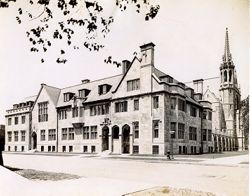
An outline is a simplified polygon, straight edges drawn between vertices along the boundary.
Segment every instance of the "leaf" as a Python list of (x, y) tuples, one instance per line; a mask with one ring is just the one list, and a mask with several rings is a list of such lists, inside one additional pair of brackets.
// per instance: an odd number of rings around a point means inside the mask
[(22, 13), (22, 9), (20, 8), (18, 10), (20, 16)]
[(94, 7), (94, 3), (86, 1), (85, 2), (86, 8), (88, 9), (90, 7)]

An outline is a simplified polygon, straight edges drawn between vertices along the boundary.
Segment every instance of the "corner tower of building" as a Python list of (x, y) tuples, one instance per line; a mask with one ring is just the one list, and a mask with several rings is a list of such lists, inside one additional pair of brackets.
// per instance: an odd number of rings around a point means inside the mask
[(226, 130), (223, 131), (227, 132), (228, 137), (229, 136), (234, 137), (235, 141), (235, 147), (238, 148), (237, 132), (236, 130), (240, 127), (237, 127), (239, 123), (238, 124), (239, 118), (239, 111), (240, 93), (237, 82), (237, 79), (235, 67), (232, 59), (232, 55), (230, 51), (229, 37), (228, 33), (228, 29), (226, 27), (225, 44), (224, 53), (222, 58), (222, 62), (220, 66), (220, 75), (221, 79), (220, 88), (221, 100), (223, 108), (226, 124)]

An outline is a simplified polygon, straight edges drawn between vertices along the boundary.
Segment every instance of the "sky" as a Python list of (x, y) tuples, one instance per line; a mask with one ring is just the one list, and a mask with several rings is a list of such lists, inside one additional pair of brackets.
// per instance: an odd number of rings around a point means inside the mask
[[(4, 117), (6, 109), (10, 109), (14, 103), (19, 103), (26, 97), (38, 94), (41, 83), (57, 87), (62, 88), (80, 83), (82, 79), (87, 79), (94, 80), (122, 73), (121, 68), (117, 68), (115, 65), (105, 64), (104, 59), (111, 55), (116, 60), (121, 61), (125, 59), (132, 60), (134, 51), (140, 52), (140, 45), (151, 42), (155, 43), (155, 67), (181, 81), (186, 82), (202, 78), (209, 78), (219, 76), (219, 68), (224, 50), (225, 34), (226, 26), (229, 30), (229, 36), (230, 48), (237, 73), (239, 83), (241, 88), (242, 98), (246, 98), (249, 93), (249, 52), (248, 47), (249, 41), (248, 10), (249, 6), (247, 0), (159, 0), (151, 1), (155, 4), (159, 4), (160, 8), (159, 12), (155, 19), (148, 21), (144, 21), (144, 15), (136, 13), (133, 8), (129, 9), (125, 12), (121, 12), (114, 4), (115, 1), (106, 0), (102, 0), (107, 15), (112, 14), (115, 20), (111, 27), (111, 32), (105, 39), (101, 39), (105, 46), (103, 50), (99, 52), (90, 52), (83, 47), (76, 51), (71, 49), (66, 49), (68, 61), (66, 64), (59, 64), (54, 61), (58, 58), (59, 51), (54, 49), (50, 50), (46, 55), (40, 54), (35, 54), (30, 52), (30, 46), (25, 33), (30, 24), (27, 22), (22, 25), (18, 25), (15, 18), (17, 14), (18, 4), (13, 4), (9, 9), (0, 9), (0, 90), (1, 94), (0, 99), (0, 125), (5, 123)], [(45, 63), (41, 64), (40, 61), (41, 57), (45, 57)]]

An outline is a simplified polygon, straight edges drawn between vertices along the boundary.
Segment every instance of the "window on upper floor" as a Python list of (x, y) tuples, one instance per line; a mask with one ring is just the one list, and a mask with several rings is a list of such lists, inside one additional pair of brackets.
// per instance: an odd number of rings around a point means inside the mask
[(91, 133), (90, 138), (93, 139), (97, 139), (97, 126), (91, 126), (91, 131), (90, 129)]
[(15, 125), (19, 124), (18, 123), (18, 117), (15, 117), (14, 120)]
[(170, 101), (170, 105), (171, 109), (176, 109), (176, 98), (171, 98)]
[(11, 142), (12, 140), (12, 132), (10, 131), (7, 132), (8, 138), (8, 142)]
[(102, 115), (109, 114), (109, 104), (99, 104), (101, 105), (90, 106), (90, 114), (91, 116)]
[(131, 80), (127, 81), (127, 91), (132, 91), (141, 89), (140, 88), (140, 79), (133, 79), (135, 80)]
[(171, 134), (170, 132), (171, 135), (171, 138), (174, 138), (172, 139), (176, 138), (176, 122), (171, 122), (171, 128), (170, 126), (171, 130)]
[(41, 122), (48, 121), (48, 102), (40, 102), (42, 103), (38, 103), (38, 121)]
[(12, 123), (12, 118), (8, 118), (8, 125), (11, 125)]
[(210, 111), (208, 111), (208, 120), (212, 120), (212, 112)]
[(26, 130), (25, 132), (25, 130), (21, 130), (21, 141), (25, 141)]
[(60, 111), (59, 109), (58, 116), (59, 120), (67, 119), (67, 109), (61, 109)]
[(105, 84), (101, 85), (99, 85), (98, 88), (98, 94), (100, 95), (107, 94), (105, 93), (109, 92), (110, 88), (111, 90), (111, 85)]
[(185, 124), (181, 123), (178, 123), (178, 139), (184, 139), (185, 129)]
[(202, 131), (202, 141), (207, 141), (207, 131), (208, 130), (204, 129)]
[(74, 94), (75, 93), (68, 92), (63, 94), (64, 98), (64, 102), (68, 102), (69, 101), (73, 98)]
[(68, 131), (69, 132), (68, 136), (69, 138), (67, 139), (72, 140), (74, 140), (74, 128), (69, 128)]
[(207, 119), (207, 111), (203, 111), (202, 115), (202, 119)]
[(41, 141), (45, 141), (46, 137), (45, 134), (45, 130), (40, 130), (40, 139)]
[(83, 127), (83, 139), (86, 140), (84, 139), (89, 139), (89, 127), (87, 126), (85, 127)]
[(82, 89), (78, 91), (79, 95), (78, 93), (79, 97), (84, 98), (88, 96), (90, 92), (90, 90), (86, 89)]
[(191, 116), (196, 117), (197, 111), (196, 107), (195, 107), (191, 105), (190, 106), (190, 114)]
[(62, 128), (62, 140), (67, 140), (68, 136), (68, 129), (66, 128)]
[(48, 132), (48, 136), (49, 134), (48, 140), (51, 141), (56, 140), (56, 130), (54, 129), (49, 129)]
[(134, 99), (134, 111), (138, 111), (139, 109), (139, 99)]
[(159, 120), (153, 120), (153, 138), (158, 138), (159, 136)]
[(80, 112), (80, 117), (83, 117), (84, 113), (84, 107), (81, 107), (79, 108)]
[(78, 107), (74, 107), (73, 109), (72, 107), (72, 118), (78, 117), (79, 115), (79, 111)]
[(14, 141), (18, 141), (18, 131), (14, 131)]
[(26, 116), (22, 116), (21, 119), (22, 124), (24, 124), (26, 119)]
[(135, 122), (133, 122), (133, 128), (134, 138), (137, 139), (139, 138), (139, 122), (137, 121)]
[(154, 96), (153, 99), (153, 108), (155, 109), (159, 108), (159, 96)]
[(207, 132), (208, 137), (208, 141), (212, 141), (212, 130), (208, 130), (208, 134)]
[(186, 112), (185, 111), (186, 105), (184, 100), (182, 99), (178, 99), (178, 110)]
[(124, 101), (120, 102), (116, 102), (115, 105), (115, 111), (116, 113), (121, 112), (127, 112), (127, 101)]
[(195, 127), (189, 127), (189, 140), (193, 140), (196, 141), (197, 139), (197, 128)]

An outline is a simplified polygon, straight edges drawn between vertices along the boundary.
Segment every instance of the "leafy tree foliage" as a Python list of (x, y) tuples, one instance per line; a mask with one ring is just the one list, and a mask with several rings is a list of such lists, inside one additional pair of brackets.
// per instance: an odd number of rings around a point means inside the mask
[(241, 117), (242, 127), (245, 139), (245, 146), (247, 147), (249, 143), (249, 95), (247, 98), (241, 101)]
[[(92, 0), (28, 0), (27, 2), (28, 6), (23, 6), (18, 9), (16, 19), (19, 24), (23, 24), (23, 21), (27, 22), (38, 21), (35, 27), (29, 28), (26, 32), (27, 38), (31, 44), (30, 51), (35, 53), (38, 52), (42, 52), (46, 53), (53, 45), (57, 41), (66, 43), (67, 47), (71, 47), (76, 50), (83, 46), (90, 51), (99, 51), (105, 46), (99, 41), (101, 37), (105, 38), (110, 31), (111, 24), (115, 21), (114, 16), (105, 16), (104, 12), (104, 8), (98, 1)], [(155, 18), (160, 8), (160, 5), (152, 5), (149, 0), (113, 0), (114, 5), (119, 8), (120, 11), (125, 12), (130, 6), (134, 7), (136, 12), (145, 15), (145, 22)], [(65, 49), (61, 47), (59, 56), (56, 61), (58, 63), (65, 63), (68, 61), (64, 57)], [(0, 8), (8, 8), (15, 0), (0, 0)], [(112, 60), (111, 56), (104, 60), (105, 63), (112, 63), (118, 66), (121, 66), (119, 62)], [(81, 36), (82, 40), (78, 40), (77, 36)], [(45, 61), (42, 57), (41, 64)]]

